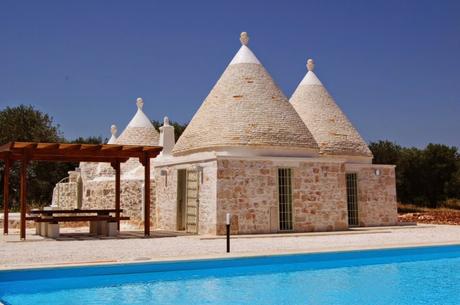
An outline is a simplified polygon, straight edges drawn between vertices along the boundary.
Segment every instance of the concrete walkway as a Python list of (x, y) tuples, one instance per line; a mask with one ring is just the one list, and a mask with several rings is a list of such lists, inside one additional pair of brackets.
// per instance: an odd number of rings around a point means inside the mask
[[(232, 254), (225, 254), (225, 239), (221, 237), (209, 236), (177, 236), (173, 237), (169, 234), (157, 232), (155, 237), (146, 239), (139, 237), (139, 233), (127, 233), (116, 239), (99, 239), (91, 238), (82, 234), (69, 234), (58, 240), (45, 239), (34, 235), (29, 235), (27, 241), (19, 241), (16, 229), (10, 235), (4, 236), (0, 242), (0, 269), (24, 268), (61, 265), (97, 264), (127, 262), (151, 261), (262, 255), (352, 250), (435, 245), (460, 244), (460, 226), (436, 225), (419, 225), (417, 226), (373, 228), (358, 228), (353, 230), (340, 232), (306, 233), (267, 235), (236, 236), (232, 241)], [(62, 231), (72, 232), (79, 231), (73, 227)], [(32, 229), (27, 233), (33, 233)]]

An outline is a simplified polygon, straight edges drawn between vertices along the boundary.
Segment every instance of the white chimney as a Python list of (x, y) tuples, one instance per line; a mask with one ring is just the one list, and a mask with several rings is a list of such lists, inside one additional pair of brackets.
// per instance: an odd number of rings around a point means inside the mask
[(165, 117), (163, 126), (159, 128), (160, 132), (160, 136), (159, 145), (163, 147), (163, 149), (161, 153), (160, 152), (160, 157), (166, 157), (171, 156), (171, 153), (175, 144), (175, 140), (174, 127), (169, 124), (169, 120), (168, 117)]

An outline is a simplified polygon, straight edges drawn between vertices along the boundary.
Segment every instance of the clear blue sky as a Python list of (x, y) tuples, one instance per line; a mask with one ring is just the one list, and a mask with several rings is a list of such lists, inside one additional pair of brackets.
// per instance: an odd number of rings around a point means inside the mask
[(422, 147), (431, 142), (460, 146), (460, 1), (205, 1), (15, 1), (1, 0), (0, 5), (0, 108), (28, 103), (52, 115), (67, 138), (92, 135), (108, 137), (110, 124), (115, 123), (122, 130), (135, 112), (135, 101), (138, 96), (144, 97), (146, 114), (153, 119), (161, 119), (165, 114), (175, 121), (185, 122), (189, 121), (240, 46), (239, 33), (246, 30), (251, 38), (249, 45), (289, 98), (306, 71), (305, 62), (310, 56), (316, 60), (316, 73), (367, 141), (388, 139), (404, 145)]

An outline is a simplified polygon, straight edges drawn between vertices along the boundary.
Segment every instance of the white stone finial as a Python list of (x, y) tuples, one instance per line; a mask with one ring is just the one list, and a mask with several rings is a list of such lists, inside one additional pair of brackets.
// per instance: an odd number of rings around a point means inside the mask
[(140, 97), (138, 98), (137, 99), (137, 103), (136, 101), (137, 107), (141, 110), (142, 110), (144, 103), (143, 99)]
[(308, 59), (307, 62), (307, 66), (306, 64), (308, 71), (313, 71), (314, 69), (315, 63), (314, 65), (314, 60), (312, 59)]
[(249, 37), (247, 32), (242, 32), (240, 35), (240, 41), (242, 44), (243, 45), (248, 45), (249, 41)]
[(170, 126), (169, 118), (166, 116), (164, 118), (164, 122), (163, 126)]
[(117, 129), (116, 125), (112, 124), (114, 125), (111, 125), (111, 133), (114, 137), (115, 135), (116, 137)]

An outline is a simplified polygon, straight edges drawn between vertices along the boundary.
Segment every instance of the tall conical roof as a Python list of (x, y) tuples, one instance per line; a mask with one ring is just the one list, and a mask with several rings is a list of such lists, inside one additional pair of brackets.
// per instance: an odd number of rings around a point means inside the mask
[(137, 98), (137, 105), (138, 109), (135, 115), (131, 120), (125, 129), (116, 140), (115, 144), (134, 145), (147, 145), (154, 146), (158, 145), (159, 139), (159, 134), (152, 124), (149, 118), (145, 114), (142, 109), (144, 103), (142, 98)]
[(290, 99), (291, 103), (311, 132), (319, 146), (321, 154), (373, 157), (366, 143), (339, 107), (313, 71), (314, 67), (314, 61), (309, 59), (307, 63), (308, 72), (300, 83)]
[(251, 50), (247, 47), (248, 39), (247, 33), (243, 32), (240, 39), (243, 44), (190, 122), (173, 149), (173, 155), (181, 155), (201, 151), (220, 150), (224, 151), (248, 149), (262, 151), (266, 154), (276, 149), (276, 155), (313, 155), (319, 152), (317, 144), (301, 119), (290, 104), (285, 96)]

